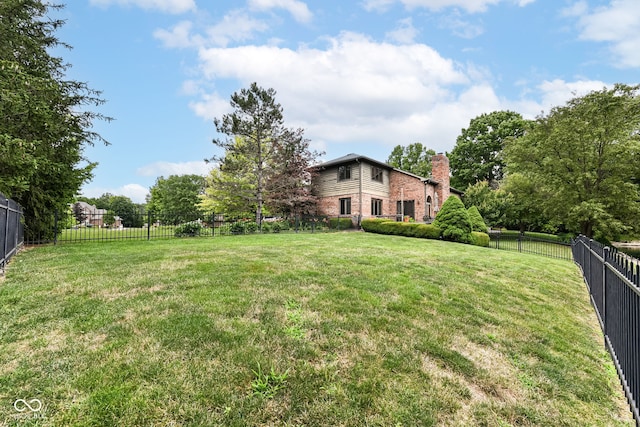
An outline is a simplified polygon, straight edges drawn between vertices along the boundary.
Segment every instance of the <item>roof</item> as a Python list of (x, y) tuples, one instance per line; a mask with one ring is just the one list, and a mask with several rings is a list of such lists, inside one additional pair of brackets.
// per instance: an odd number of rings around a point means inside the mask
[(361, 155), (353, 153), (351, 153), (344, 156), (319, 164), (313, 167), (320, 168), (324, 168), (336, 166), (348, 163), (357, 162), (361, 160), (365, 160), (370, 163), (373, 163), (388, 169), (394, 169), (394, 167), (386, 163)]
[(430, 178), (425, 178), (392, 166), (386, 163), (362, 155), (351, 153), (344, 156), (314, 166), (314, 168), (324, 169), (329, 167), (333, 167), (345, 164), (356, 162), (363, 160), (373, 164), (387, 169), (396, 171), (413, 177), (420, 180), (433, 184), (437, 184), (437, 181)]
[[(344, 156), (319, 164), (311, 168), (324, 169), (350, 163), (357, 162), (364, 160), (375, 165), (391, 170), (408, 175), (427, 183), (438, 186), (439, 182), (431, 178), (425, 178), (392, 166), (386, 163), (373, 159), (369, 157), (353, 153), (351, 153)], [(463, 196), (464, 192), (450, 186), (450, 191)]]

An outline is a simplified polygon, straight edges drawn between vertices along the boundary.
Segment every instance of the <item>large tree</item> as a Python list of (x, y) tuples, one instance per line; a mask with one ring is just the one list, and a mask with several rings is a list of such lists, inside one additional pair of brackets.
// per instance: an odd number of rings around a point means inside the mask
[(51, 9), (60, 8), (38, 0), (2, 0), (0, 7), (0, 191), (20, 203), (24, 209), (26, 239), (51, 238), (52, 230), (46, 216), (56, 210), (65, 212), (82, 184), (91, 178), (95, 165), (84, 158), (83, 149), (101, 137), (91, 130), (93, 121), (108, 118), (84, 108), (88, 105), (98, 106), (103, 103), (100, 94), (83, 83), (67, 79), (65, 74), (69, 66), (61, 58), (50, 55), (55, 48), (67, 46), (56, 38), (55, 31), (64, 23), (48, 16)]
[(274, 142), (274, 148), (273, 169), (266, 183), (266, 204), (273, 212), (285, 216), (305, 214), (315, 214), (317, 199), (312, 187), (313, 177), (317, 174), (317, 170), (308, 167), (313, 164), (320, 153), (309, 149), (309, 140), (305, 139), (301, 129), (293, 131), (287, 129), (280, 138)]
[(151, 187), (147, 202), (147, 207), (155, 219), (158, 219), (164, 223), (177, 224), (198, 219), (201, 215), (201, 211), (199, 206), (200, 196), (204, 192), (205, 179), (203, 176), (191, 174), (189, 175), (172, 175), (167, 178), (161, 177), (157, 178), (156, 183)]
[(298, 205), (297, 209), (306, 202), (301, 192), (288, 198), (283, 196), (285, 190), (297, 191), (295, 187), (304, 183), (305, 172), (318, 154), (310, 151), (301, 129), (293, 130), (285, 128), (282, 107), (275, 99), (275, 89), (263, 89), (253, 82), (248, 89), (242, 89), (231, 96), (232, 112), (214, 120), (217, 131), (226, 136), (213, 140), (214, 144), (225, 151), (222, 155), (214, 156), (212, 160), (218, 163), (218, 170), (213, 172), (209, 179), (212, 190), (207, 193), (225, 203), (226, 207), (238, 209), (242, 212), (252, 208), (255, 214), (256, 222), (261, 224), (265, 202), (270, 202), (274, 208), (291, 210), (294, 204)]
[(548, 219), (565, 225), (568, 229), (590, 237), (597, 233), (605, 237), (613, 237), (629, 228), (639, 229), (640, 201), (639, 187), (636, 181), (640, 160), (640, 87), (618, 84), (611, 88), (592, 92), (582, 97), (576, 97), (562, 106), (553, 108), (547, 115), (538, 117), (531, 129), (523, 137), (514, 139), (508, 145), (505, 152), (509, 170), (522, 175), (539, 194), (538, 198)]
[(392, 151), (386, 162), (392, 166), (422, 177), (429, 177), (431, 173), (431, 157), (437, 153), (433, 149), (429, 149), (421, 144), (420, 141), (407, 146), (397, 145)]
[(505, 141), (510, 138), (523, 136), (527, 123), (520, 114), (510, 111), (498, 111), (481, 115), (471, 120), (468, 128), (462, 130), (451, 153), (448, 153), (451, 171), (451, 186), (462, 189), (481, 181), (487, 181), (492, 188), (496, 188), (503, 175), (503, 171), (505, 164), (502, 158), (502, 153)]

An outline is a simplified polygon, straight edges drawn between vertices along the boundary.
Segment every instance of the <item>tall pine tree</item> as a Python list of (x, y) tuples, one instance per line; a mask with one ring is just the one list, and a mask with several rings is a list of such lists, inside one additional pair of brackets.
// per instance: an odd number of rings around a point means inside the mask
[(103, 103), (99, 92), (92, 90), (84, 83), (66, 79), (66, 72), (70, 65), (49, 53), (56, 47), (69, 47), (55, 37), (55, 32), (64, 22), (49, 18), (49, 14), (62, 6), (53, 6), (39, 0), (2, 0), (0, 7), (0, 191), (20, 203), (25, 211), (25, 238), (29, 240), (53, 238), (48, 217), (55, 209), (64, 213), (83, 183), (90, 179), (95, 165), (84, 158), (83, 149), (97, 140), (105, 142), (99, 135), (91, 130), (93, 121), (97, 119), (110, 119), (98, 113), (86, 110), (85, 106), (97, 106)]

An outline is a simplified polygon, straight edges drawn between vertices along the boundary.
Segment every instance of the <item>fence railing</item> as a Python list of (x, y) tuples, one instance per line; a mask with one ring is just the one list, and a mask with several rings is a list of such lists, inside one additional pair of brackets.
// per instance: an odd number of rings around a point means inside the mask
[(51, 238), (36, 238), (28, 243), (59, 243), (95, 240), (121, 240), (170, 238), (190, 236), (209, 237), (263, 233), (307, 232), (312, 233), (344, 230), (354, 228), (357, 223), (357, 217), (346, 216), (336, 217), (300, 215), (289, 218), (265, 218), (260, 225), (251, 219), (232, 217), (223, 214), (213, 213), (157, 212), (128, 212), (119, 216), (112, 213), (99, 212), (94, 211), (80, 214), (72, 212), (56, 213), (50, 217)]
[(611, 355), (637, 425), (640, 425), (640, 414), (638, 406), (640, 395), (640, 261), (583, 236), (579, 236), (572, 243), (574, 261), (580, 266), (590, 294), (591, 302), (594, 307), (604, 335), (605, 345)]
[(540, 255), (555, 258), (568, 260), (572, 259), (571, 243), (546, 238), (536, 235), (530, 235), (526, 233), (513, 232), (489, 231), (490, 241), (490, 247), (497, 249), (508, 250)]
[(0, 193), (0, 274), (4, 272), (5, 267), (10, 258), (15, 254), (24, 243), (24, 232), (23, 211), (19, 204)]

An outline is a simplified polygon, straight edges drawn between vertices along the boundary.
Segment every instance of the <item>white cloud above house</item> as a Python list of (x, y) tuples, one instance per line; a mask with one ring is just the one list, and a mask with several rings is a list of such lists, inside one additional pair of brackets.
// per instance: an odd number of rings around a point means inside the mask
[(293, 18), (298, 22), (303, 23), (309, 23), (313, 18), (313, 14), (309, 9), (306, 3), (298, 0), (248, 0), (248, 5), (252, 10), (266, 11), (274, 9), (282, 9), (290, 13)]
[(580, 31), (579, 38), (585, 41), (592, 41), (606, 43), (617, 66), (621, 68), (640, 68), (640, 19), (640, 0), (611, 0), (607, 6), (598, 7), (592, 10), (589, 9), (584, 1), (579, 1), (569, 8), (564, 10), (565, 15), (578, 17), (578, 26)]
[(476, 13), (485, 12), (491, 6), (501, 3), (512, 3), (517, 5), (523, 7), (534, 2), (536, 0), (365, 0), (362, 5), (366, 10), (373, 11), (384, 11), (396, 3), (402, 4), (407, 9), (425, 8), (434, 11), (440, 11), (447, 8), (458, 8), (470, 13)]
[(167, 177), (171, 175), (187, 175), (192, 174), (206, 176), (212, 168), (212, 165), (202, 161), (180, 162), (172, 162), (160, 161), (138, 168), (136, 174), (140, 176), (153, 177), (158, 177), (162, 176)]
[(156, 39), (160, 40), (165, 47), (170, 48), (183, 48), (213, 46), (225, 47), (232, 43), (237, 43), (249, 41), (255, 38), (257, 34), (267, 31), (269, 27), (266, 23), (251, 16), (247, 11), (238, 9), (230, 11), (220, 21), (213, 25), (207, 26), (200, 34), (195, 31), (193, 22), (189, 21), (181, 21), (169, 29), (156, 29), (153, 34)]
[(386, 39), (400, 44), (410, 44), (414, 43), (417, 36), (419, 32), (414, 26), (411, 18), (406, 18), (399, 21), (397, 28), (386, 33)]
[[(483, 113), (488, 108), (500, 108), (500, 103), (495, 93), (476, 70), (456, 63), (424, 44), (414, 43), (401, 45), (375, 41), (361, 34), (345, 32), (335, 37), (327, 38), (324, 48), (299, 47), (295, 50), (281, 47), (248, 45), (232, 48), (211, 48), (199, 50), (200, 68), (205, 79), (237, 79), (245, 86), (254, 81), (265, 87), (277, 88), (277, 100), (284, 106), (287, 123), (292, 126), (304, 128), (311, 139), (351, 142), (358, 141), (379, 141), (387, 145), (428, 140), (432, 147), (450, 145), (468, 117)], [(207, 119), (218, 117), (228, 109), (228, 101), (213, 92), (204, 94), (200, 100), (191, 103), (191, 108), (199, 115)]]
[(156, 10), (167, 13), (174, 14), (179, 14), (197, 10), (195, 0), (90, 0), (90, 4), (97, 6), (107, 7), (112, 5), (132, 7), (138, 7), (147, 10)]
[(97, 198), (107, 193), (115, 195), (128, 197), (133, 203), (145, 203), (145, 199), (150, 189), (139, 184), (127, 184), (117, 188), (103, 187), (96, 187), (88, 185), (83, 188), (81, 192), (83, 196), (91, 198)]

